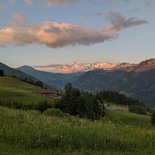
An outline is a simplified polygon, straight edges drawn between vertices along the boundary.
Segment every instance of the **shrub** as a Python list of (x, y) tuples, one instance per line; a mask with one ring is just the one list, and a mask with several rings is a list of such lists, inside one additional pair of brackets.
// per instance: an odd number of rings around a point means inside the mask
[(130, 106), (129, 107), (129, 111), (132, 113), (141, 114), (146, 115), (147, 113), (147, 108), (143, 106), (132, 105)]
[(2, 70), (0, 70), (0, 76), (4, 76), (4, 71)]
[(151, 116), (151, 123), (154, 127), (155, 125), (155, 112), (154, 110)]
[(38, 81), (34, 83), (36, 86), (43, 87), (43, 82), (39, 81)]
[(42, 113), (46, 115), (53, 116), (62, 118), (66, 117), (70, 117), (70, 115), (62, 112), (60, 109), (56, 109), (52, 108), (53, 109), (48, 109)]
[(43, 113), (44, 111), (50, 108), (52, 108), (52, 105), (46, 101), (42, 101), (44, 102), (41, 102), (38, 104), (36, 109), (40, 111), (39, 112)]

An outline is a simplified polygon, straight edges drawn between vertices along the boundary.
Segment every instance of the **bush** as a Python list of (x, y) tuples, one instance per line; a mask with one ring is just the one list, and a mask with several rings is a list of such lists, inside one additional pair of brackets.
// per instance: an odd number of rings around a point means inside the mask
[(38, 81), (34, 83), (36, 86), (43, 87), (43, 82), (39, 81)]
[(154, 127), (155, 125), (155, 112), (154, 110), (151, 116), (151, 123)]
[(140, 114), (145, 115), (147, 114), (147, 108), (143, 106), (132, 105), (130, 106), (129, 107), (129, 111), (132, 113)]
[(39, 110), (39, 112), (43, 113), (44, 111), (50, 108), (52, 108), (52, 107), (51, 103), (46, 102), (48, 101), (42, 101), (44, 102), (40, 102), (37, 106), (36, 110)]
[(4, 71), (2, 70), (0, 70), (0, 76), (4, 76)]
[(60, 109), (56, 109), (52, 108), (54, 109), (47, 109), (47, 110), (43, 112), (43, 114), (51, 116), (60, 117), (61, 118), (70, 117), (70, 115), (62, 112)]

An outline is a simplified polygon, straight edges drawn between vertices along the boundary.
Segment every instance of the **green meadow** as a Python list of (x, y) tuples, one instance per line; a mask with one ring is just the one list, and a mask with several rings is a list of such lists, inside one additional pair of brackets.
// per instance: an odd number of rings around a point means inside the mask
[(91, 121), (74, 117), (64, 114), (64, 115), (57, 111), (52, 110), (47, 112), (46, 111), (42, 114), (36, 111), (28, 111), (16, 110), (1, 108), (0, 111), (0, 149), (2, 155), (32, 155), (56, 154), (73, 155), (79, 155), (88, 154), (92, 155), (96, 154), (100, 155), (105, 154), (109, 155), (140, 154), (155, 154), (155, 132), (154, 128), (150, 124), (150, 117), (128, 113), (120, 112), (111, 112), (107, 111), (105, 117), (99, 121)]
[(42, 90), (41, 88), (30, 84), (19, 80), (14, 78), (8, 77), (0, 77), (0, 102), (6, 104), (4, 103), (12, 102), (16, 102), (25, 105), (37, 104), (44, 101), (52, 102), (52, 100), (46, 97), (42, 97), (40, 94)]

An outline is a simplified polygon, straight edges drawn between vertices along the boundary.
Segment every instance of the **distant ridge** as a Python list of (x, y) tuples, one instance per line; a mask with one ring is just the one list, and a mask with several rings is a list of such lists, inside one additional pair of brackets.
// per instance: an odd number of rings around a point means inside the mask
[(104, 70), (108, 71), (121, 70), (127, 71), (142, 72), (148, 71), (154, 69), (155, 69), (155, 58), (152, 58), (141, 62), (137, 64), (132, 64), (124, 62), (122, 63), (113, 63), (107, 62), (89, 63), (83, 63), (75, 62), (71, 64), (55, 64), (40, 66), (34, 66), (32, 67), (38, 70), (55, 73), (62, 73), (67, 74), (71, 73), (86, 72), (93, 70), (101, 69)]
[[(38, 82), (39, 82), (41, 81), (36, 78), (30, 75), (16, 69), (10, 67), (0, 62), (0, 70), (3, 72), (4, 76), (13, 77), (14, 77), (22, 81), (23, 81), (34, 84)], [(47, 86), (45, 83), (44, 86)]]
[(37, 81), (37, 79), (23, 72), (10, 67), (0, 62), (0, 70), (2, 70), (3, 71), (5, 76), (12, 76), (13, 78), (13, 76), (18, 78), (19, 79), (23, 80), (27, 78), (28, 79)]
[(16, 69), (18, 69), (18, 70), (30, 75), (34, 77), (35, 77), (41, 81), (42, 81), (50, 86), (51, 86), (58, 89), (63, 89), (66, 83), (67, 84), (68, 82), (72, 82), (81, 76), (84, 73), (77, 73), (65, 74), (57, 73), (53, 73), (42, 71), (37, 70), (29, 66), (28, 66), (24, 65), (26, 66), (22, 66)]
[(133, 71), (138, 72), (144, 72), (149, 71), (155, 69), (155, 58), (151, 58), (153, 59), (150, 59), (143, 61), (135, 66), (133, 69)]

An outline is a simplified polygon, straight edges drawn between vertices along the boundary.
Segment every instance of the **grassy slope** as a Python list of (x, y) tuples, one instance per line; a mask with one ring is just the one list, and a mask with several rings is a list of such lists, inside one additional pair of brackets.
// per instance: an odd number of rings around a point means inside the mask
[[(41, 102), (41, 101), (45, 100), (45, 98), (40, 95), (41, 89), (40, 87), (35, 86), (28, 83), (23, 82), (17, 79), (8, 77), (0, 77), (0, 101), (4, 101), (5, 102), (10, 101), (19, 102), (23, 104), (28, 104)], [(48, 99), (46, 97), (46, 100), (50, 100)]]
[(96, 154), (100, 155), (107, 154), (111, 155), (138, 154), (155, 154), (155, 132), (154, 128), (150, 124), (150, 117), (121, 112), (107, 112), (105, 117), (101, 121), (93, 122), (73, 117), (68, 117), (62, 118), (58, 117), (50, 116), (43, 114), (42, 115), (37, 112), (33, 111), (10, 110), (6, 109), (0, 109), (0, 128), (1, 126), (0, 135), (0, 149), (2, 155), (14, 155), (18, 154), (31, 155), (61, 154), (68, 155), (76, 155), (81, 154), (92, 155)]

